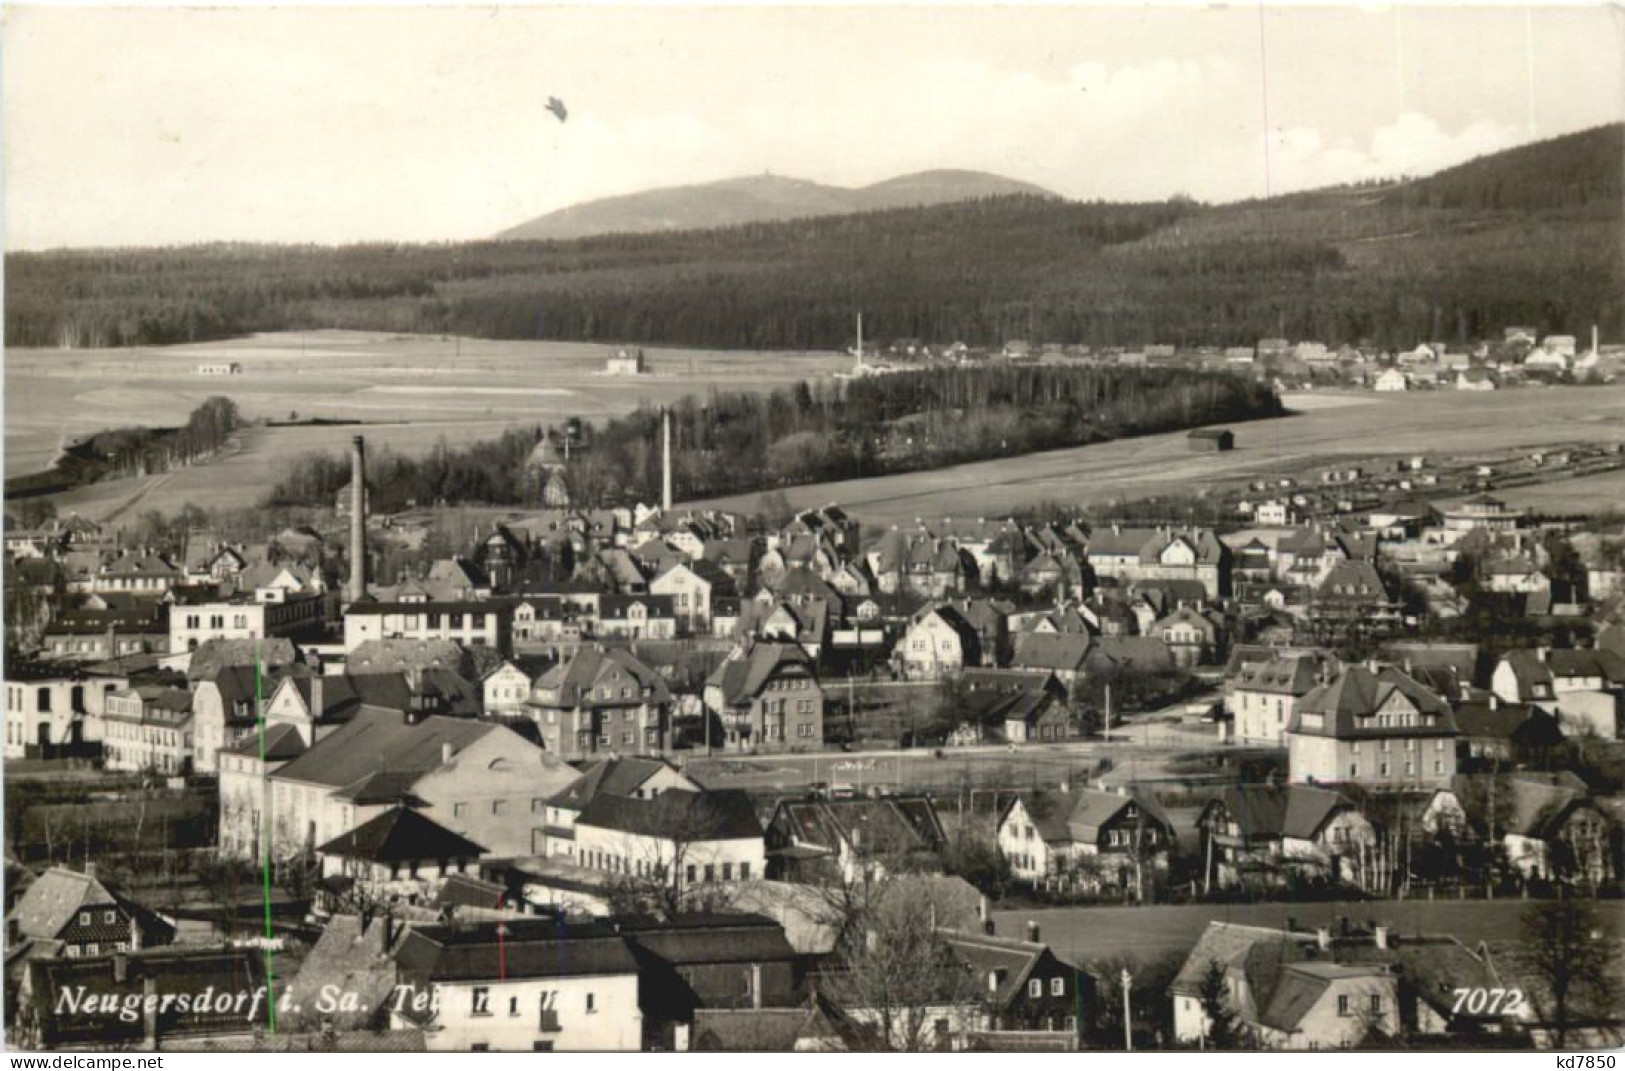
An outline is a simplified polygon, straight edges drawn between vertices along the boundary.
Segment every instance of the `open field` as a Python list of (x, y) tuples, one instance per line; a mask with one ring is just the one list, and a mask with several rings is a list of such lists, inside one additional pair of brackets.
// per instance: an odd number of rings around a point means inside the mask
[[(258, 336), (221, 343), (99, 351), (15, 350), (7, 353), (5, 377), (5, 473), (9, 477), (46, 469), (66, 442), (90, 432), (118, 426), (178, 424), (209, 395), (230, 396), (249, 419), (325, 418), (378, 422), (364, 427), (289, 427), (248, 429), (237, 454), (223, 461), (144, 480), (117, 481), (84, 488), (58, 498), (58, 507), (100, 517), (121, 509), (139, 494), (138, 508), (172, 511), (188, 500), (225, 508), (252, 506), (293, 456), (312, 450), (337, 449), (355, 433), (365, 433), (372, 447), (421, 453), (443, 437), (450, 443), (493, 437), (506, 427), (577, 417), (590, 421), (691, 394), (772, 387), (828, 374), (850, 360), (834, 354), (645, 349), (650, 374), (633, 378), (603, 375), (606, 344), (510, 342), (326, 331)], [(239, 362), (242, 375), (198, 375), (198, 364)]]
[[(1482, 393), (1448, 391), (1386, 394), (1293, 394), (1284, 399), (1295, 415), (1275, 420), (1235, 424), (1237, 448), (1229, 453), (1192, 453), (1183, 431), (923, 472), (788, 488), (785, 493), (797, 508), (839, 501), (866, 523), (904, 524), (923, 517), (1002, 515), (1045, 499), (1087, 505), (1164, 493), (1192, 492), (1215, 483), (1255, 477), (1310, 475), (1334, 460), (1390, 455), (1468, 453), (1568, 441), (1625, 442), (1625, 383), (1603, 387), (1533, 388)], [(1560, 511), (1591, 511), (1625, 499), (1625, 474), (1616, 474), (1507, 491), (1509, 501)], [(746, 495), (694, 504), (749, 510), (758, 496)]]
[[(1125, 946), (1133, 948), (1137, 956), (1147, 959), (1172, 951), (1189, 951), (1210, 920), (1282, 928), (1290, 916), (1301, 927), (1335, 926), (1339, 915), (1360, 923), (1370, 920), (1388, 923), (1398, 935), (1449, 933), (1468, 945), (1517, 939), (1520, 915), (1530, 904), (1519, 899), (1460, 901), (1423, 899), (1349, 902), (1292, 902), (1034, 909), (993, 913), (1000, 934), (1021, 936), (1028, 920), (1039, 923), (1043, 939), (1059, 954), (1078, 962), (1120, 953)], [(1600, 901), (1597, 912), (1615, 938), (1625, 931), (1625, 901)]]

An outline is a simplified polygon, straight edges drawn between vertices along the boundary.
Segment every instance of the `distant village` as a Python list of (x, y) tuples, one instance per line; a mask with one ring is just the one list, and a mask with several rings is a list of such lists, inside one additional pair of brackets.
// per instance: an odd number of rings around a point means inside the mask
[(1408, 350), (1279, 338), (1260, 338), (1255, 345), (1230, 347), (1150, 344), (1137, 348), (1009, 340), (999, 347), (973, 347), (961, 342), (939, 345), (912, 338), (866, 344), (860, 337), (850, 351), (857, 360), (846, 378), (893, 373), (941, 363), (960, 364), (996, 361), (1097, 365), (1175, 367), (1242, 374), (1268, 380), (1283, 391), (1343, 388), (1392, 392), (1422, 390), (1490, 391), (1503, 388), (1564, 383), (1610, 383), (1625, 373), (1625, 345), (1600, 343), (1594, 328), (1587, 348), (1574, 335), (1542, 334), (1532, 327), (1505, 327), (1500, 338), (1473, 342), (1425, 341)]
[[(1543, 985), (1540, 971), (1478, 929), (1401, 930), (1395, 901), (1459, 901), (1463, 926), (1478, 910), (1569, 911), (1620, 893), (1624, 859), (1625, 531), (1619, 518), (1542, 519), (1484, 492), (1429, 501), (1495, 475), (1414, 457), (1383, 473), (1329, 469), (1315, 486), (1260, 482), (1221, 524), (1065, 519), (928, 518), (878, 529), (834, 504), (777, 517), (674, 508), (671, 499), (626, 510), (570, 508), (565, 457), (550, 458), (551, 504), (480, 523), (470, 544), (383, 576), (384, 545), (427, 546), (425, 521), (371, 515), (363, 440), (328, 520), (245, 545), (193, 530), (179, 546), (144, 546), (77, 514), (7, 531), (7, 1024), (12, 1038), (53, 1048), (255, 1049), (278, 1044), (240, 1014), (161, 1014), (93, 1021), (63, 1012), (63, 990), (123, 996), (180, 991), (203, 975), (270, 986), (286, 1034), (331, 1047), (434, 1049), (761, 1049), (1207, 1047), (1326, 1049), (1368, 1044), (1538, 1046), (1583, 1030), (1608, 1039), (1618, 1020), (1529, 1003), (1490, 1009), (1456, 991)], [(1126, 1024), (1116, 959), (1058, 948), (1027, 915), (1210, 903), (1313, 904), (1370, 899), (1368, 917), (1200, 926), (1162, 975), (1142, 961)], [(891, 994), (899, 963), (918, 953), (919, 993)], [(1512, 466), (1580, 464), (1556, 452), (1508, 459)], [(1226, 449), (1227, 430), (1192, 438), (1195, 449)], [(365, 994), (327, 1008), (326, 991)]]

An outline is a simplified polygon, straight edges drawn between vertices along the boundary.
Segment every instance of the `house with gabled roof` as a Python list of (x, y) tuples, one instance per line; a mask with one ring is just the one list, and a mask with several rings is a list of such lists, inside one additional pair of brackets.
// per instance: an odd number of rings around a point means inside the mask
[(1291, 781), (1299, 783), (1362, 782), (1373, 785), (1422, 787), (1448, 784), (1456, 771), (1456, 728), (1449, 703), (1396, 666), (1345, 665), (1335, 679), (1316, 687), (1299, 701), (1286, 733)]
[(702, 696), (706, 711), (720, 723), (720, 739), (711, 742), (730, 750), (769, 750), (816, 749), (822, 745), (825, 694), (818, 677), (817, 666), (800, 645), (781, 642), (759, 641), (735, 648), (705, 683)]
[(602, 759), (587, 766), (579, 777), (545, 801), (549, 856), (575, 857), (575, 819), (599, 795), (651, 800), (667, 792), (699, 792), (704, 788), (668, 760), (650, 756), (627, 756)]
[(1010, 663), (1012, 668), (1051, 672), (1066, 687), (1069, 693), (1082, 684), (1088, 670), (1089, 657), (1096, 641), (1087, 633), (1048, 634), (1037, 632), (1026, 632), (1016, 635), (1014, 651)]
[(1458, 746), (1458, 767), (1474, 762), (1482, 766), (1534, 763), (1550, 758), (1563, 743), (1564, 735), (1557, 719), (1546, 709), (1533, 703), (1506, 702), (1493, 692), (1482, 698), (1467, 699), (1453, 705), (1453, 715), (1461, 735)]
[(1235, 741), (1280, 746), (1286, 743), (1285, 733), (1300, 700), (1336, 673), (1338, 662), (1326, 652), (1284, 650), (1275, 656), (1244, 664), (1227, 678), (1226, 708), (1233, 721)]
[(1225, 636), (1222, 617), (1213, 611), (1203, 611), (1187, 606), (1181, 606), (1154, 622), (1146, 634), (1161, 639), (1173, 653), (1175, 664), (1184, 667), (1193, 667), (1221, 661)]
[[(1510, 865), (1526, 878), (1578, 883), (1594, 888), (1603, 887), (1617, 878), (1617, 859), (1612, 845), (1618, 832), (1611, 817), (1575, 775), (1522, 772), (1508, 777), (1485, 774), (1457, 780), (1456, 788), (1476, 829), (1497, 839)], [(1472, 781), (1481, 779), (1485, 782), (1475, 788)]]
[(678, 628), (702, 634), (710, 630), (712, 598), (717, 595), (737, 594), (732, 577), (707, 560), (676, 562), (667, 565), (649, 581), (649, 594), (672, 596)]
[(1205, 806), (1197, 822), (1205, 871), (1203, 879), (1205, 887), (1278, 886), (1295, 879), (1371, 886), (1379, 878), (1373, 867), (1377, 830), (1348, 797), (1330, 790), (1304, 785), (1231, 785)]
[(966, 667), (983, 664), (984, 658), (979, 634), (952, 604), (939, 604), (924, 607), (911, 618), (893, 650), (893, 664), (901, 679), (930, 681), (954, 678)]
[(625, 935), (608, 924), (515, 920), (461, 925), (416, 926), (409, 931), (393, 955), (399, 981), (389, 1009), (391, 1030), (420, 1029), (430, 1051), (639, 1051), (643, 1044), (643, 1017), (639, 1003), (641, 967)]
[(1096, 892), (1109, 888), (1140, 891), (1142, 898), (1154, 874), (1165, 870), (1177, 835), (1166, 813), (1151, 795), (1080, 788), (1056, 793), (1020, 793), (1007, 803), (996, 824), (996, 840), (1016, 879), (1037, 885), (1056, 884)]
[(351, 895), (360, 893), (367, 903), (433, 898), (441, 883), (452, 874), (478, 874), (478, 861), (488, 850), (469, 839), (448, 829), (403, 803), (384, 811), (316, 848), (325, 894), (331, 902), (343, 902)]
[(1365, 1045), (1375, 1035), (1442, 1038), (1457, 1034), (1480, 1037), (1506, 1030), (1517, 1017), (1484, 1010), (1471, 1011), (1457, 995), (1457, 989), (1506, 987), (1510, 980), (1484, 946), (1470, 948), (1451, 936), (1399, 933), (1398, 928), (1374, 919), (1358, 927), (1345, 918), (1312, 929), (1300, 927), (1290, 918), (1285, 929), (1217, 921), (1208, 923), (1170, 986), (1175, 1039), (1186, 1046), (1199, 1043), (1211, 1030), (1201, 999), (1204, 978), (1215, 968), (1222, 974), (1227, 998), (1246, 1043), (1264, 1049), (1331, 1050)]
[(1231, 559), (1230, 549), (1209, 528), (1133, 528), (1114, 524), (1110, 528), (1102, 527), (1090, 533), (1086, 560), (1096, 577), (1112, 577), (1121, 581), (1189, 579), (1199, 581), (1209, 599), (1216, 599), (1229, 591)]
[(1074, 1047), (1092, 1022), (1098, 986), (1090, 974), (1056, 955), (1042, 940), (1037, 924), (1030, 924), (1024, 939), (1003, 936), (993, 932), (972, 932), (944, 929), (938, 931), (955, 962), (987, 981), (982, 1030), (972, 1034), (973, 1043), (997, 1049), (1001, 1033), (1023, 1038), (1028, 1045), (1041, 1046), (1045, 1038), (1064, 1039)]
[(7, 958), (26, 945), (28, 958), (51, 957), (79, 958), (129, 951), (172, 943), (176, 930), (174, 923), (133, 900), (99, 878), (93, 861), (81, 872), (59, 866), (51, 867), (34, 879), (7, 918)]
[(768, 822), (764, 836), (769, 860), (768, 878), (815, 883), (836, 876), (845, 883), (880, 880), (889, 874), (939, 869), (947, 837), (930, 799), (915, 794), (845, 799), (813, 799), (781, 801)]
[(526, 707), (539, 726), (547, 751), (570, 761), (616, 754), (662, 754), (670, 745), (671, 690), (662, 676), (627, 650), (593, 645), (578, 648), (574, 654), (536, 679)]

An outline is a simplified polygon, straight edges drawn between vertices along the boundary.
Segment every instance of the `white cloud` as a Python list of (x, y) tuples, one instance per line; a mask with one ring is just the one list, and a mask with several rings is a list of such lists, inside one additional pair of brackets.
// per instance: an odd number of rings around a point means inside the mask
[(1517, 125), (1478, 120), (1454, 132), (1447, 131), (1432, 117), (1409, 111), (1391, 123), (1375, 130), (1364, 148), (1350, 143), (1329, 145), (1317, 130), (1299, 127), (1278, 131), (1271, 139), (1272, 188), (1278, 193), (1367, 180), (1428, 174), (1526, 141)]

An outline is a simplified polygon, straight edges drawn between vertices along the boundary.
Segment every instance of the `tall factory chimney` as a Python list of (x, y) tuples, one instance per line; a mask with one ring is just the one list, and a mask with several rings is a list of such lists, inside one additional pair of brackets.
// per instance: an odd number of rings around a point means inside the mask
[(366, 537), (367, 504), (364, 441), (363, 436), (356, 436), (352, 438), (351, 453), (352, 480), (351, 485), (350, 573), (347, 596), (350, 603), (362, 599), (367, 593)]
[(668, 513), (673, 509), (672, 454), (671, 424), (669, 408), (662, 408), (663, 455), (662, 484), (662, 511)]
[(856, 349), (857, 367), (861, 369), (864, 362), (863, 323), (862, 313), (858, 312), (856, 318)]

